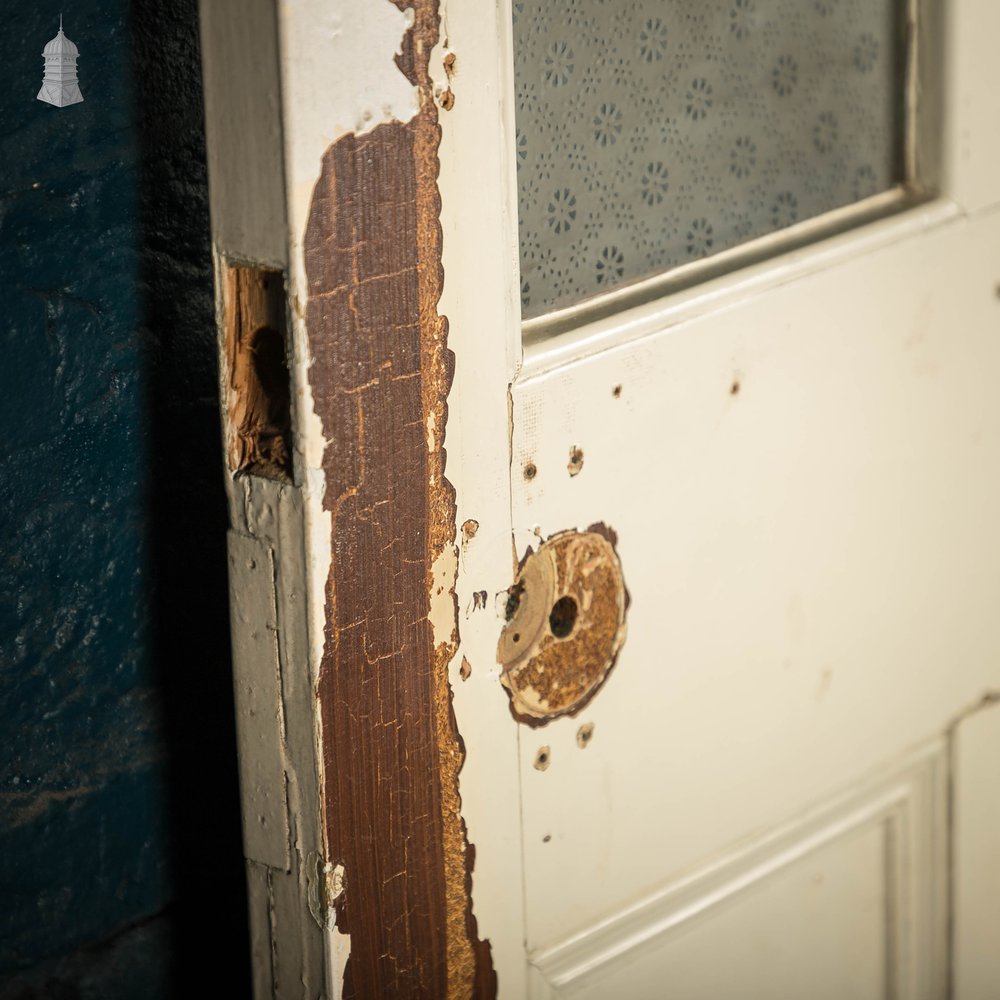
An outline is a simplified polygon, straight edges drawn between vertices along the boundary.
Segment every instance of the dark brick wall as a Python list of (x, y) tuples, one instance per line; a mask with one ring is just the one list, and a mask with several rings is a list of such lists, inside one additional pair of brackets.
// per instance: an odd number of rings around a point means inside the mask
[[(232, 996), (246, 995), (245, 915), (228, 646), (222, 479), (196, 0), (78, 0), (73, 4), (0, 0), (5, 42), (0, 74), (0, 339), (4, 354), (0, 375), (0, 615), (0, 980), (40, 964), (70, 989), (88, 955), (114, 954), (118, 963), (142, 968), (145, 947), (150, 975), (142, 996), (168, 995), (167, 969), (177, 984), (189, 983), (204, 960), (232, 971)], [(55, 34), (61, 9), (67, 36), (79, 45), (83, 104), (58, 109), (35, 100), (42, 76), (41, 47)], [(120, 944), (64, 957), (160, 914), (161, 933), (127, 933)]]

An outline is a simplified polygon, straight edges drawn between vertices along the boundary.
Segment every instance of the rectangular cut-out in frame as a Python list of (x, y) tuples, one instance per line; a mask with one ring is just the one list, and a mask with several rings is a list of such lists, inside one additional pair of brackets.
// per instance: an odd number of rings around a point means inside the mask
[(287, 310), (284, 273), (277, 269), (226, 263), (222, 277), (228, 457), (230, 470), (235, 473), (243, 472), (283, 481), (292, 481), (290, 379), (287, 361)]

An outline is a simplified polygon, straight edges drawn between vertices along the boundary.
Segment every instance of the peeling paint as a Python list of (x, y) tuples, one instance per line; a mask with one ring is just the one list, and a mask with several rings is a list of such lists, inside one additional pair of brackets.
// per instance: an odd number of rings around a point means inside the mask
[(457, 625), (455, 617), (455, 606), (454, 583), (456, 578), (458, 562), (458, 549), (452, 544), (448, 544), (440, 552), (432, 567), (431, 573), (430, 604), (429, 619), (432, 627), (435, 647), (445, 646), (450, 649), (457, 641)]
[(616, 535), (603, 525), (593, 525), (585, 532), (565, 531), (548, 538), (535, 553), (529, 547), (508, 594), (506, 622), (498, 643), (498, 660), (504, 669), (500, 679), (509, 692), (514, 718), (536, 727), (560, 716), (575, 714), (586, 705), (607, 679), (626, 636), (625, 618), (629, 600), (615, 547)]
[(322, 722), (326, 851), (350, 874), (335, 902), (337, 931), (351, 936), (343, 996), (491, 997), (497, 989), (488, 942), (479, 940), (470, 899), (474, 848), (467, 843), (457, 782), (464, 755), (452, 707), (449, 668), (458, 647), (456, 580), (458, 564), (454, 491), (444, 475), (447, 405), (455, 361), (447, 346), (447, 320), (437, 312), (442, 280), (437, 151), (440, 135), (428, 64), (439, 31), (435, 0), (419, 0), (410, 10), (397, 3), (409, 26), (394, 59), (418, 103), (412, 116), (388, 114), (373, 127), (367, 119), (331, 142), (322, 155), (322, 173), (312, 190), (302, 246), (307, 287), (302, 298), (311, 364), (307, 373), (325, 441), (322, 461), (332, 557), (326, 586), (325, 632), (317, 691)]

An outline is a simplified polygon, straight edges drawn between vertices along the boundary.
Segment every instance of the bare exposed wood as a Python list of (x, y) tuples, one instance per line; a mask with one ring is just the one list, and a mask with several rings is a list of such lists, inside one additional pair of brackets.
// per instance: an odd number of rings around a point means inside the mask
[(230, 469), (234, 472), (248, 471), (271, 478), (290, 479), (291, 473), (289, 376), (286, 358), (286, 308), (283, 276), (280, 271), (260, 267), (229, 265), (224, 270), (223, 306), (224, 310), (224, 342), (227, 367), (228, 455)]
[(344, 997), (488, 997), (496, 990), (488, 943), (478, 941), (469, 895), (473, 855), (460, 814), (458, 775), (464, 753), (452, 710), (447, 667), (457, 647), (455, 497), (444, 475), (444, 433), (454, 361), (446, 345), (447, 321), (436, 311), (442, 283), (437, 151), (440, 135), (426, 62), (439, 32), (436, 3), (421, 1), (397, 62), (405, 76), (420, 89), (421, 110), (411, 122), (382, 124), (363, 136), (347, 134), (328, 149), (314, 194), (304, 244), (308, 291), (306, 319), (313, 363), (310, 373), (315, 404), (326, 436), (324, 505), (332, 519), (333, 556), (327, 596), (327, 629), (319, 683), (324, 752), (326, 832), (330, 863), (344, 867), (344, 889), (337, 902), (337, 928), (352, 938), (344, 986)]

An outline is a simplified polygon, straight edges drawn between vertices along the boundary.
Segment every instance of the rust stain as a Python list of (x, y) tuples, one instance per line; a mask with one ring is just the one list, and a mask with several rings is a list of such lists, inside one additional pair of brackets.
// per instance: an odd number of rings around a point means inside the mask
[(557, 717), (577, 714), (593, 697), (608, 677), (627, 634), (625, 620), (629, 600), (616, 550), (616, 535), (604, 525), (592, 525), (586, 532), (564, 531), (549, 538), (534, 552), (529, 547), (508, 594), (505, 625), (498, 644), (498, 659), (503, 668), (501, 679), (510, 696), (511, 710), (517, 720), (538, 727)]
[[(455, 495), (445, 476), (444, 437), (454, 358), (447, 346), (447, 320), (437, 312), (442, 283), (440, 201), (437, 184), (440, 131), (427, 64), (440, 29), (436, 0), (393, 0), (400, 9), (412, 9), (414, 18), (396, 62), (418, 91), (421, 109), (411, 122), (382, 124), (363, 136), (345, 135), (327, 150), (313, 195), (304, 243), (308, 293), (306, 320), (313, 362), (310, 371), (313, 396), (326, 436), (324, 505), (331, 515), (333, 555), (327, 591), (326, 632), (318, 686), (324, 755), (324, 822), (328, 860), (349, 874), (336, 903), (338, 929), (352, 937), (343, 997), (489, 998), (497, 993), (489, 943), (480, 940), (471, 908), (472, 845), (467, 842), (457, 782), (465, 751), (454, 716), (447, 668), (457, 649)], [(428, 441), (427, 427), (440, 429)]]

